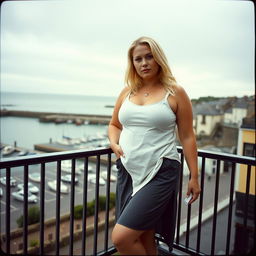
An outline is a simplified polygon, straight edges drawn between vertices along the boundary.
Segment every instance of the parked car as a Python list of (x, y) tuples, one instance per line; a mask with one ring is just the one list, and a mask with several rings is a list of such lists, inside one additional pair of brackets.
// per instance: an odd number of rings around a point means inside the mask
[(118, 172), (118, 170), (116, 166), (117, 165), (112, 165), (111, 170), (115, 172)]
[[(69, 193), (69, 188), (62, 182), (60, 182), (60, 192), (63, 193)], [(53, 190), (54, 191), (56, 191), (57, 185), (57, 181), (55, 180), (51, 181), (49, 181), (48, 184), (49, 188)]]
[[(71, 178), (72, 180), (71, 174), (69, 174), (61, 176), (61, 181), (71, 183)], [(78, 179), (79, 178), (75, 177), (75, 183), (78, 183)]]
[[(101, 171), (101, 176), (104, 180), (108, 180), (107, 179), (108, 172), (107, 171), (103, 171), (102, 173)], [(110, 180), (111, 182), (115, 182), (117, 180), (116, 176), (115, 176), (111, 174), (110, 176)]]
[[(11, 177), (10, 178), (10, 186), (14, 186), (13, 187), (17, 185), (17, 183), (15, 179)], [(0, 177), (0, 182), (4, 185), (6, 185), (6, 177), (2, 177), (1, 179)]]
[[(64, 172), (71, 174), (72, 170), (72, 165), (71, 160), (63, 160), (61, 163), (61, 170)], [(81, 169), (80, 171), (79, 167), (76, 167), (75, 174), (80, 175), (81, 173)]]
[(41, 177), (39, 173), (32, 173), (30, 174), (29, 175), (29, 179), (35, 182), (36, 182), (40, 183), (41, 179)]
[[(20, 201), (24, 201), (24, 192), (23, 190), (19, 190), (21, 191), (13, 192), (12, 195), (16, 200)], [(36, 195), (33, 194), (28, 191), (28, 203), (37, 203), (38, 199)]]
[(0, 196), (3, 196), (3, 190), (4, 189), (0, 188)]
[[(94, 184), (96, 184), (96, 174), (88, 174), (88, 181)], [(99, 177), (99, 185), (104, 186), (105, 184), (105, 180), (103, 178)]]
[[(28, 184), (28, 191), (34, 194), (37, 194), (39, 191), (38, 187), (37, 187), (31, 183), (29, 181)], [(23, 184), (18, 184), (18, 186), (17, 187), (22, 190), (24, 189), (24, 184), (22, 183)]]

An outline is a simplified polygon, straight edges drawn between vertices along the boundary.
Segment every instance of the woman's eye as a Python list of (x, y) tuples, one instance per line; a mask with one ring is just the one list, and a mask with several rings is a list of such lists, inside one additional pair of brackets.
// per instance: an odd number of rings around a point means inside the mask
[(141, 58), (135, 58), (136, 63), (137, 62), (141, 61)]
[(147, 55), (146, 58), (148, 59), (152, 59), (153, 57), (153, 55)]

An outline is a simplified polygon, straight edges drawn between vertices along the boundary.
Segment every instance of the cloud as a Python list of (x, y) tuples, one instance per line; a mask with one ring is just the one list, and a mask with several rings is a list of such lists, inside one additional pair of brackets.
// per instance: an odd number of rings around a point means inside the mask
[(152, 36), (159, 42), (166, 54), (173, 72), (177, 79), (188, 91), (192, 98), (207, 95), (221, 95), (226, 96), (234, 93), (238, 95), (245, 91), (254, 91), (254, 67), (253, 52), (255, 40), (253, 30), (253, 6), (247, 1), (173, 1), (166, 0), (152, 1), (140, 0), (120, 1), (116, 0), (102, 1), (23, 1), (5, 2), (2, 7), (1, 38), (1, 80), (2, 84), (1, 90), (18, 91), (32, 91), (91, 94), (100, 94), (116, 96), (123, 86), (126, 63), (126, 53), (131, 41), (142, 35)]

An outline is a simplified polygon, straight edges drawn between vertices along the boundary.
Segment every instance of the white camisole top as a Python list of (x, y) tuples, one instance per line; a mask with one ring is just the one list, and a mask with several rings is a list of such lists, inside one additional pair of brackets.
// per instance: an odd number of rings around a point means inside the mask
[(145, 105), (138, 105), (130, 101), (130, 93), (126, 98), (120, 108), (118, 116), (123, 128), (120, 135), (119, 143), (124, 153), (124, 157), (121, 156), (121, 161), (127, 172), (131, 175), (133, 188), (132, 196), (150, 181), (157, 173), (161, 166), (164, 157), (167, 158), (176, 160), (180, 162), (179, 155), (176, 148), (176, 136), (175, 132), (176, 122), (176, 116), (169, 105), (168, 100), (169, 93), (167, 93), (163, 100), (156, 103)]

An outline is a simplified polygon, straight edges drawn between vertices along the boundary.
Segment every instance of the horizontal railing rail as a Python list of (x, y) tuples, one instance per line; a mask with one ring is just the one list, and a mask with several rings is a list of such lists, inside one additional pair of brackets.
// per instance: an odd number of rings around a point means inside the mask
[[(95, 194), (93, 245), (92, 255), (111, 255), (116, 251), (112, 244), (109, 246), (109, 219), (110, 191), (111, 185), (110, 180), (111, 170), (111, 166), (114, 162), (112, 156), (113, 151), (109, 148), (86, 151), (84, 150), (77, 150), (55, 153), (40, 154), (15, 158), (5, 158), (0, 160), (1, 177), (3, 176), (2, 169), (5, 169), (6, 187), (5, 192), (5, 231), (2, 235), (1, 248), (5, 253), (11, 254), (11, 178), (12, 168), (19, 167), (23, 167), (24, 196), (23, 209), (23, 254), (28, 254), (28, 179), (29, 171), (32, 165), (40, 164), (40, 204), (39, 255), (44, 255), (45, 232), (44, 228), (45, 218), (45, 193), (46, 163), (55, 162), (57, 166), (56, 173), (56, 212), (55, 216), (56, 220), (55, 233), (55, 254), (60, 255), (60, 231), (61, 183), (62, 161), (67, 160), (71, 160), (71, 180), (69, 234), (69, 255), (73, 255), (74, 247), (74, 223), (75, 187), (76, 161), (82, 159), (84, 167), (83, 180), (83, 206), (87, 205), (88, 201), (87, 195), (88, 187), (88, 169), (89, 157), (93, 157), (96, 164), (96, 169), (95, 173), (96, 177)], [(201, 231), (203, 220), (203, 207), (205, 190), (206, 168), (206, 159), (216, 160), (215, 184), (214, 189), (214, 200), (212, 214), (212, 223), (210, 254), (215, 255), (216, 237), (216, 231), (219, 196), (219, 188), (221, 169), (221, 163), (226, 162), (230, 163), (231, 169), (229, 188), (228, 214), (225, 255), (230, 255), (231, 227), (235, 184), (236, 164), (242, 164), (247, 165), (246, 194), (245, 199), (249, 197), (250, 182), (251, 176), (251, 167), (255, 166), (256, 162), (254, 158), (223, 153), (202, 150), (198, 150), (198, 157), (201, 158), (200, 176), (201, 193), (198, 206), (196, 247), (190, 246), (190, 233), (193, 227), (191, 227), (191, 205), (188, 206), (187, 211), (185, 235), (185, 242), (183, 245), (180, 240), (183, 233), (181, 229), (181, 223), (182, 193), (184, 165), (184, 158), (182, 148), (178, 146), (178, 151), (181, 156), (182, 174), (180, 179), (178, 200), (177, 219), (176, 236), (174, 244), (174, 249), (192, 255), (205, 255), (206, 253), (201, 250)], [(99, 198), (100, 194), (99, 189), (99, 182), (101, 167), (102, 156), (107, 168), (107, 178), (105, 192), (106, 197), (105, 216), (104, 239), (104, 250), (99, 250), (98, 242)], [(87, 208), (84, 206), (82, 219), (81, 255), (86, 255), (86, 234)], [(160, 238), (156, 238), (159, 244), (159, 250), (164, 254), (169, 254), (165, 246), (160, 242), (164, 241)], [(247, 227), (247, 214), (244, 217), (244, 226)], [(244, 206), (248, 209), (248, 203)]]

